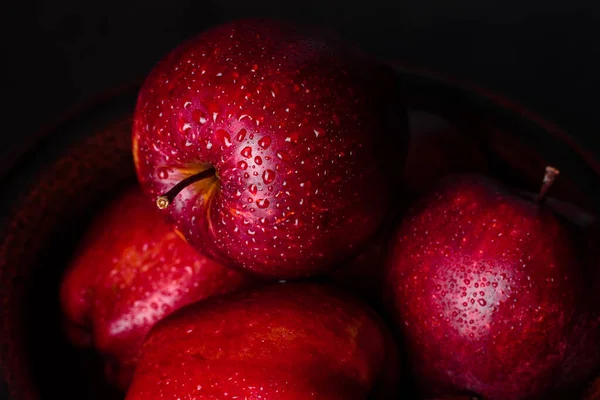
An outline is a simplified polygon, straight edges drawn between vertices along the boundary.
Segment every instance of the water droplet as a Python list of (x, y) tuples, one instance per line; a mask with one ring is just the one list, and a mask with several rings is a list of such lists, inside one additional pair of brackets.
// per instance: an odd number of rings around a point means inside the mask
[(247, 132), (245, 128), (244, 130), (243, 128), (238, 132), (237, 136), (237, 140), (240, 142), (242, 142), (245, 138)]
[(474, 286), (475, 288), (479, 288), (479, 283), (475, 283)]
[(497, 288), (498, 284), (497, 282), (493, 282), (492, 285), (494, 288)]
[(472, 304), (474, 304), (475, 300), (473, 299), (471, 299), (470, 302)]
[(439, 285), (436, 285), (435, 289), (438, 291), (442, 290), (441, 289), (441, 285), (437, 284)]
[(485, 296), (485, 293), (482, 291), (480, 291), (479, 294), (481, 296)]
[(273, 182), (275, 178), (275, 172), (269, 169), (268, 169), (263, 172), (262, 176), (264, 183), (268, 185), (269, 184)]
[(254, 160), (257, 165), (261, 165), (262, 163), (262, 158), (260, 156), (256, 156)]
[(249, 146), (247, 146), (239, 153), (246, 158), (250, 158), (252, 155), (252, 148)]
[(188, 132), (191, 128), (191, 123), (185, 119), (183, 118), (182, 117), (179, 121), (179, 123), (178, 128), (181, 133), (187, 134)]
[(484, 306), (488, 303), (483, 299), (479, 299), (478, 302), (480, 306)]
[(167, 168), (163, 167), (159, 167), (157, 170), (157, 175), (159, 178), (160, 179), (166, 179), (169, 177), (169, 173)]
[(246, 172), (245, 174), (244, 172), (244, 178), (247, 179), (251, 176)]
[(249, 197), (248, 196), (247, 201), (248, 203), (252, 203), (253, 202), (253, 198)]
[(248, 168), (248, 164), (244, 161), (240, 161), (239, 163), (238, 161), (237, 167), (242, 170), (246, 170)]
[(252, 195), (256, 195), (258, 190), (257, 186), (255, 184), (251, 184), (248, 189)]
[(205, 124), (207, 120), (206, 117), (206, 116), (201, 110), (195, 109), (197, 110), (192, 111), (192, 117), (193, 121), (197, 122), (201, 124)]
[(260, 199), (258, 200), (257, 201), (257, 206), (262, 209), (268, 207), (270, 203), (268, 199)]
[(285, 138), (285, 142), (296, 144), (299, 142), (299, 133), (297, 132), (291, 132), (289, 136)]
[(469, 333), (469, 337), (472, 338), (474, 338), (474, 333)]
[(253, 176), (258, 176), (258, 172), (256, 171), (254, 171), (253, 174)]
[(464, 282), (467, 286), (468, 285), (470, 284), (470, 280), (469, 279), (465, 279)]
[(217, 103), (215, 102), (209, 102), (207, 109), (209, 115), (212, 116), (213, 122), (217, 122), (216, 121), (220, 112), (220, 109)]
[(230, 136), (228, 132), (222, 129), (218, 129), (215, 133), (216, 138), (218, 142), (219, 142), (229, 148), (232, 144)]
[(316, 137), (321, 137), (325, 134), (325, 130), (319, 127), (315, 127), (313, 131)]
[(466, 306), (467, 308), (468, 304), (467, 302), (463, 302), (462, 304), (465, 308)]
[(276, 154), (277, 157), (283, 161), (289, 160), (289, 155), (285, 152), (281, 151), (277, 151)]
[(263, 148), (264, 149), (268, 149), (272, 142), (272, 140), (270, 137), (266, 136), (265, 136), (258, 141), (259, 146)]

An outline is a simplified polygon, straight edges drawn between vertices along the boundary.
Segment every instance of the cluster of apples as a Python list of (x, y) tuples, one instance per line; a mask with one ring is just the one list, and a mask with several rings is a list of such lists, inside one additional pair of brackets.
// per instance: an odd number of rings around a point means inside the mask
[[(449, 169), (444, 161), (441, 170), (432, 169), (420, 152), (431, 140), (409, 137), (408, 119), (393, 73), (339, 39), (316, 30), (271, 20), (240, 20), (213, 28), (177, 47), (152, 70), (139, 93), (133, 128), (133, 157), (140, 185), (119, 196), (92, 224), (64, 278), (61, 293), (67, 333), (75, 344), (94, 347), (105, 357), (107, 378), (126, 392), (127, 400), (224, 399), (400, 399), (407, 376), (414, 376), (422, 398), (538, 399), (569, 392), (583, 385), (600, 361), (600, 321), (592, 252), (577, 227), (546, 204), (544, 197), (558, 171), (548, 167), (539, 196), (530, 198), (479, 174), (450, 175), (425, 191), (422, 187)], [(423, 193), (406, 213), (407, 196), (401, 188)], [(378, 314), (367, 303), (371, 301), (384, 307)]]

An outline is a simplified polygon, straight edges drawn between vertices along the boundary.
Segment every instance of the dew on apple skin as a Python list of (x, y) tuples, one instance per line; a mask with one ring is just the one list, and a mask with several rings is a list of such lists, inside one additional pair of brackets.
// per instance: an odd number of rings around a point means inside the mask
[(237, 136), (237, 140), (240, 142), (244, 141), (247, 132), (246, 129), (242, 128), (238, 133)]
[(248, 189), (249, 191), (252, 195), (256, 195), (258, 190), (256, 185), (255, 184), (251, 184)]
[(486, 300), (482, 299), (479, 299), (478, 302), (479, 305), (482, 306), (486, 306), (487, 303)]
[(202, 125), (206, 123), (207, 121), (206, 114), (200, 110), (196, 109), (192, 111), (192, 120)]
[(283, 161), (285, 161), (289, 160), (289, 155), (285, 152), (281, 151), (277, 151), (276, 154), (277, 157)]
[(285, 138), (285, 142), (291, 143), (294, 144), (298, 144), (299, 140), (299, 133), (297, 132), (292, 132), (289, 136)]
[(273, 170), (267, 169), (262, 173), (263, 182), (268, 185), (269, 184), (273, 182), (275, 178), (275, 173)]
[(167, 168), (163, 167), (159, 167), (157, 170), (157, 175), (159, 178), (160, 179), (166, 179), (169, 177), (169, 173)]
[(252, 156), (252, 149), (250, 146), (246, 146), (246, 147), (242, 149), (240, 153), (243, 157), (247, 158), (251, 158)]
[(185, 119), (180, 119), (179, 124), (179, 130), (182, 134), (186, 134), (190, 131), (192, 126), (190, 122)]
[(245, 174), (243, 175), (245, 179), (249, 179), (250, 177), (249, 173), (245, 172), (247, 173), (243, 173)]
[(258, 142), (259, 146), (264, 149), (268, 149), (272, 142), (272, 139), (268, 136), (264, 136), (266, 137), (262, 137)]
[(317, 138), (324, 136), (325, 132), (325, 130), (319, 127), (315, 127), (313, 130), (314, 133)]
[(262, 164), (262, 158), (260, 156), (256, 156), (254, 160), (255, 164), (260, 165)]
[(238, 162), (237, 167), (242, 170), (246, 170), (248, 167), (248, 166), (247, 162), (246, 162), (242, 160), (243, 161)]
[(232, 144), (230, 136), (228, 132), (222, 129), (218, 129), (215, 133), (215, 134), (217, 141), (226, 147), (230, 147)]
[(258, 176), (259, 173), (256, 171), (254, 171), (253, 174), (253, 176)]
[(270, 203), (268, 199), (264, 198), (263, 199), (259, 199), (256, 204), (259, 208), (263, 209), (268, 207)]

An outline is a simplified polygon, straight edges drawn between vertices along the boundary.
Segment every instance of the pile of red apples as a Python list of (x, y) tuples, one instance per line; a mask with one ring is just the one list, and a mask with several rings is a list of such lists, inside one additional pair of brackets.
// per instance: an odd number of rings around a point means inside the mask
[(323, 30), (270, 20), (241, 20), (214, 27), (181, 44), (154, 66), (141, 89), (134, 114), (132, 152), (139, 185), (119, 194), (91, 224), (64, 277), (60, 292), (66, 333), (75, 345), (94, 347), (105, 361), (105, 377), (131, 400), (277, 400), (310, 399), (326, 400), (405, 399), (409, 391), (420, 399), (575, 399), (591, 381), (600, 363), (600, 320), (597, 240), (577, 220), (552, 207), (552, 182), (562, 177), (554, 166), (539, 171), (539, 187), (519, 189), (485, 176), (485, 157), (444, 120), (431, 127), (422, 122), (432, 120), (407, 110), (393, 70)]

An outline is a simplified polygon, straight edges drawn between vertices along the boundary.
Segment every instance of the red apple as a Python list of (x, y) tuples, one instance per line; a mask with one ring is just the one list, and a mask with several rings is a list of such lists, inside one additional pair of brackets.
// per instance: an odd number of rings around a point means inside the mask
[(215, 399), (254, 399), (287, 400), (298, 399), (345, 400), (374, 398), (379, 399), (392, 399), (396, 392), (395, 381), (399, 377), (395, 346), (387, 329), (373, 312), (355, 299), (326, 285), (303, 283), (275, 285), (219, 297), (183, 308), (155, 326), (143, 346), (142, 355), (126, 400)]
[(120, 195), (97, 216), (82, 241), (62, 282), (61, 299), (68, 334), (72, 341), (81, 346), (93, 346), (106, 357), (106, 368), (109, 379), (123, 389), (128, 385), (132, 370), (136, 362), (139, 349), (148, 331), (159, 320), (184, 305), (218, 294), (237, 289), (250, 282), (250, 278), (201, 256), (166, 224), (136, 186)]
[(402, 177), (404, 184), (409, 192), (415, 194), (422, 194), (439, 179), (451, 173), (476, 172), (485, 172), (487, 167), (484, 154), (468, 136), (460, 132), (459, 128), (445, 119), (427, 110), (415, 109), (408, 109), (410, 141), (406, 163)]
[(392, 253), (387, 266), (386, 281), (398, 327), (404, 334), (413, 367), (422, 389), (428, 395), (449, 395), (467, 392), (479, 395), (487, 400), (504, 399), (536, 399), (581, 382), (598, 362), (599, 320), (589, 281), (584, 273), (584, 264), (571, 236), (570, 228), (543, 203), (543, 196), (552, 181), (555, 170), (549, 169), (538, 202), (523, 199), (494, 181), (475, 175), (456, 176), (449, 178), (421, 201), (404, 220), (395, 236)]
[[(214, 259), (265, 276), (283, 278), (302, 277), (321, 272), (348, 257), (376, 231), (389, 209), (390, 197), (406, 153), (407, 141), (405, 111), (396, 103), (394, 76), (387, 70), (341, 41), (302, 27), (270, 20), (241, 20), (216, 27), (189, 40), (174, 50), (152, 70), (141, 89), (134, 118), (133, 153), (139, 180), (146, 194), (152, 197), (192, 245)], [(390, 173), (391, 152), (394, 156), (394, 174)]]

